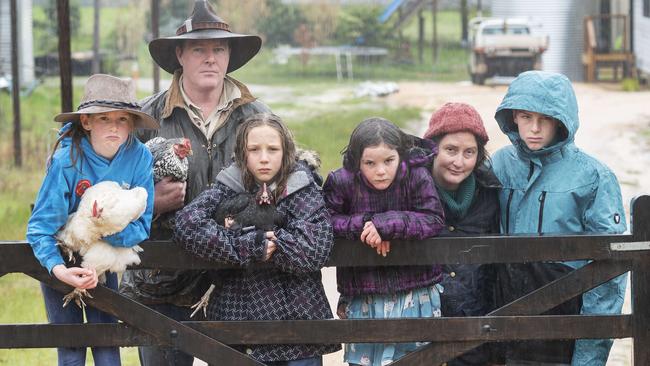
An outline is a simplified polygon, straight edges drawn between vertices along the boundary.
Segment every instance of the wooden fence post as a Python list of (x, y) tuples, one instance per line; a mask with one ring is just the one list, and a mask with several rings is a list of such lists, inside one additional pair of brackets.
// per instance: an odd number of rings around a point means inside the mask
[[(632, 311), (634, 328), (633, 332), (634, 336), (633, 343), (633, 365), (650, 365), (650, 326), (650, 253), (644, 252), (635, 258), (631, 275), (632, 297)], [(640, 242), (650, 243), (650, 197), (644, 196), (633, 201), (631, 212), (633, 241)]]

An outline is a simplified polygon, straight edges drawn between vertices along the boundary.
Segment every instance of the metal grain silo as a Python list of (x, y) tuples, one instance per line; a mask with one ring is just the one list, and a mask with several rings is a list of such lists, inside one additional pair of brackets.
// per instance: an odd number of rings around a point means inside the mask
[(492, 17), (530, 17), (533, 27), (532, 31), (535, 33), (548, 35), (550, 40), (549, 49), (543, 54), (543, 70), (563, 73), (568, 76), (571, 80), (580, 81), (584, 79), (582, 62), (583, 42), (583, 20), (586, 15), (598, 14), (598, 0), (548, 0), (544, 1), (532, 0), (492, 0)]

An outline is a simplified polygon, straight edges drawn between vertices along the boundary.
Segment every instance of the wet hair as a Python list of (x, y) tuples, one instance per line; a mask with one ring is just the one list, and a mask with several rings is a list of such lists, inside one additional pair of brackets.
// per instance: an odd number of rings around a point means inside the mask
[(292, 134), (286, 126), (278, 116), (271, 113), (258, 113), (247, 118), (238, 128), (236, 133), (235, 150), (235, 162), (242, 172), (242, 181), (246, 190), (251, 191), (256, 190), (256, 183), (253, 174), (247, 170), (247, 149), (248, 135), (253, 128), (264, 126), (268, 126), (274, 129), (279, 134), (281, 141), (283, 154), (281, 167), (273, 181), (276, 183), (276, 188), (273, 192), (274, 198), (277, 200), (285, 190), (288, 179), (295, 166), (296, 149)]
[[(67, 138), (71, 138), (70, 159), (72, 167), (76, 168), (78, 159), (84, 159), (84, 154), (81, 145), (82, 138), (85, 137), (90, 138), (90, 132), (83, 127), (80, 119), (72, 122), (70, 128), (61, 135), (58, 138), (54, 144), (51, 152), (49, 156), (47, 165), (48, 169), (54, 155), (63, 139)], [(133, 134), (134, 129), (133, 127), (124, 146), (128, 146), (133, 142), (135, 138)], [(135, 123), (135, 118), (133, 114), (129, 113), (132, 119), (132, 123)], [(92, 114), (86, 114), (87, 118), (92, 118)], [(101, 113), (92, 113), (95, 114), (103, 114)]]
[(363, 153), (366, 148), (378, 146), (383, 143), (392, 149), (397, 150), (401, 162), (405, 160), (409, 149), (413, 147), (413, 139), (390, 121), (379, 117), (373, 117), (364, 120), (352, 131), (348, 145), (342, 152), (344, 156), (343, 167), (350, 171), (357, 172), (360, 170), (360, 164)]
[[(477, 143), (477, 159), (474, 169), (473, 167), (473, 172), (477, 171), (480, 168), (486, 163), (491, 166), (491, 159), (488, 152), (486, 148), (487, 141), (485, 141), (481, 138), (474, 134), (471, 134), (474, 136)], [(441, 140), (448, 134), (441, 134), (443, 135), (438, 135), (431, 138), (432, 141), (436, 143), (437, 146), (439, 146)]]

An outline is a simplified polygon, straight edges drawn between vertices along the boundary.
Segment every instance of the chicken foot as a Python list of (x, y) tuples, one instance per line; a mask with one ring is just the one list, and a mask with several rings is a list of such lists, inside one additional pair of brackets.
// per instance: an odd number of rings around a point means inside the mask
[(64, 302), (62, 307), (66, 307), (72, 300), (78, 307), (82, 308), (86, 306), (85, 302), (83, 301), (83, 297), (94, 298), (84, 289), (75, 288), (75, 289), (63, 297)]
[(215, 288), (215, 284), (211, 284), (209, 288), (206, 292), (201, 298), (200, 301), (195, 304), (191, 306), (191, 309), (195, 309), (190, 316), (191, 319), (199, 310), (203, 309), (204, 316), (207, 317), (207, 308), (209, 301), (211, 295)]

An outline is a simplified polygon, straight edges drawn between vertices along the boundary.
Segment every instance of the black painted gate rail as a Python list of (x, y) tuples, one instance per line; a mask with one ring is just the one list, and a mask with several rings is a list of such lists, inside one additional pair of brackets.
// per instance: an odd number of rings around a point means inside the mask
[[(444, 362), (484, 342), (521, 339), (634, 338), (634, 365), (650, 365), (650, 231), (650, 196), (642, 196), (632, 202), (631, 234), (582, 236), (531, 236), (451, 238), (437, 238), (424, 241), (395, 243), (387, 258), (374, 255), (371, 249), (356, 242), (338, 240), (327, 266), (414, 265), (437, 263), (511, 263), (536, 261), (592, 259), (591, 263), (483, 317), (420, 319), (275, 321), (222, 322), (218, 321), (177, 322), (158, 313), (105, 287), (89, 290), (93, 297), (87, 303), (119, 318), (124, 323), (116, 324), (54, 325), (44, 324), (0, 324), (0, 348), (37, 348), (63, 346), (113, 346), (170, 345), (210, 363), (224, 365), (260, 365), (260, 363), (228, 346), (249, 344), (429, 341), (433, 342), (397, 361), (392, 365), (429, 365)], [(632, 314), (617, 316), (542, 316), (538, 315), (629, 270), (631, 274)], [(70, 291), (70, 287), (54, 279), (43, 270), (25, 242), (0, 242), (0, 273), (23, 272), (64, 292)], [(145, 250), (142, 254), (143, 267), (199, 269), (227, 267), (196, 259), (171, 242), (149, 242), (142, 245)]]

